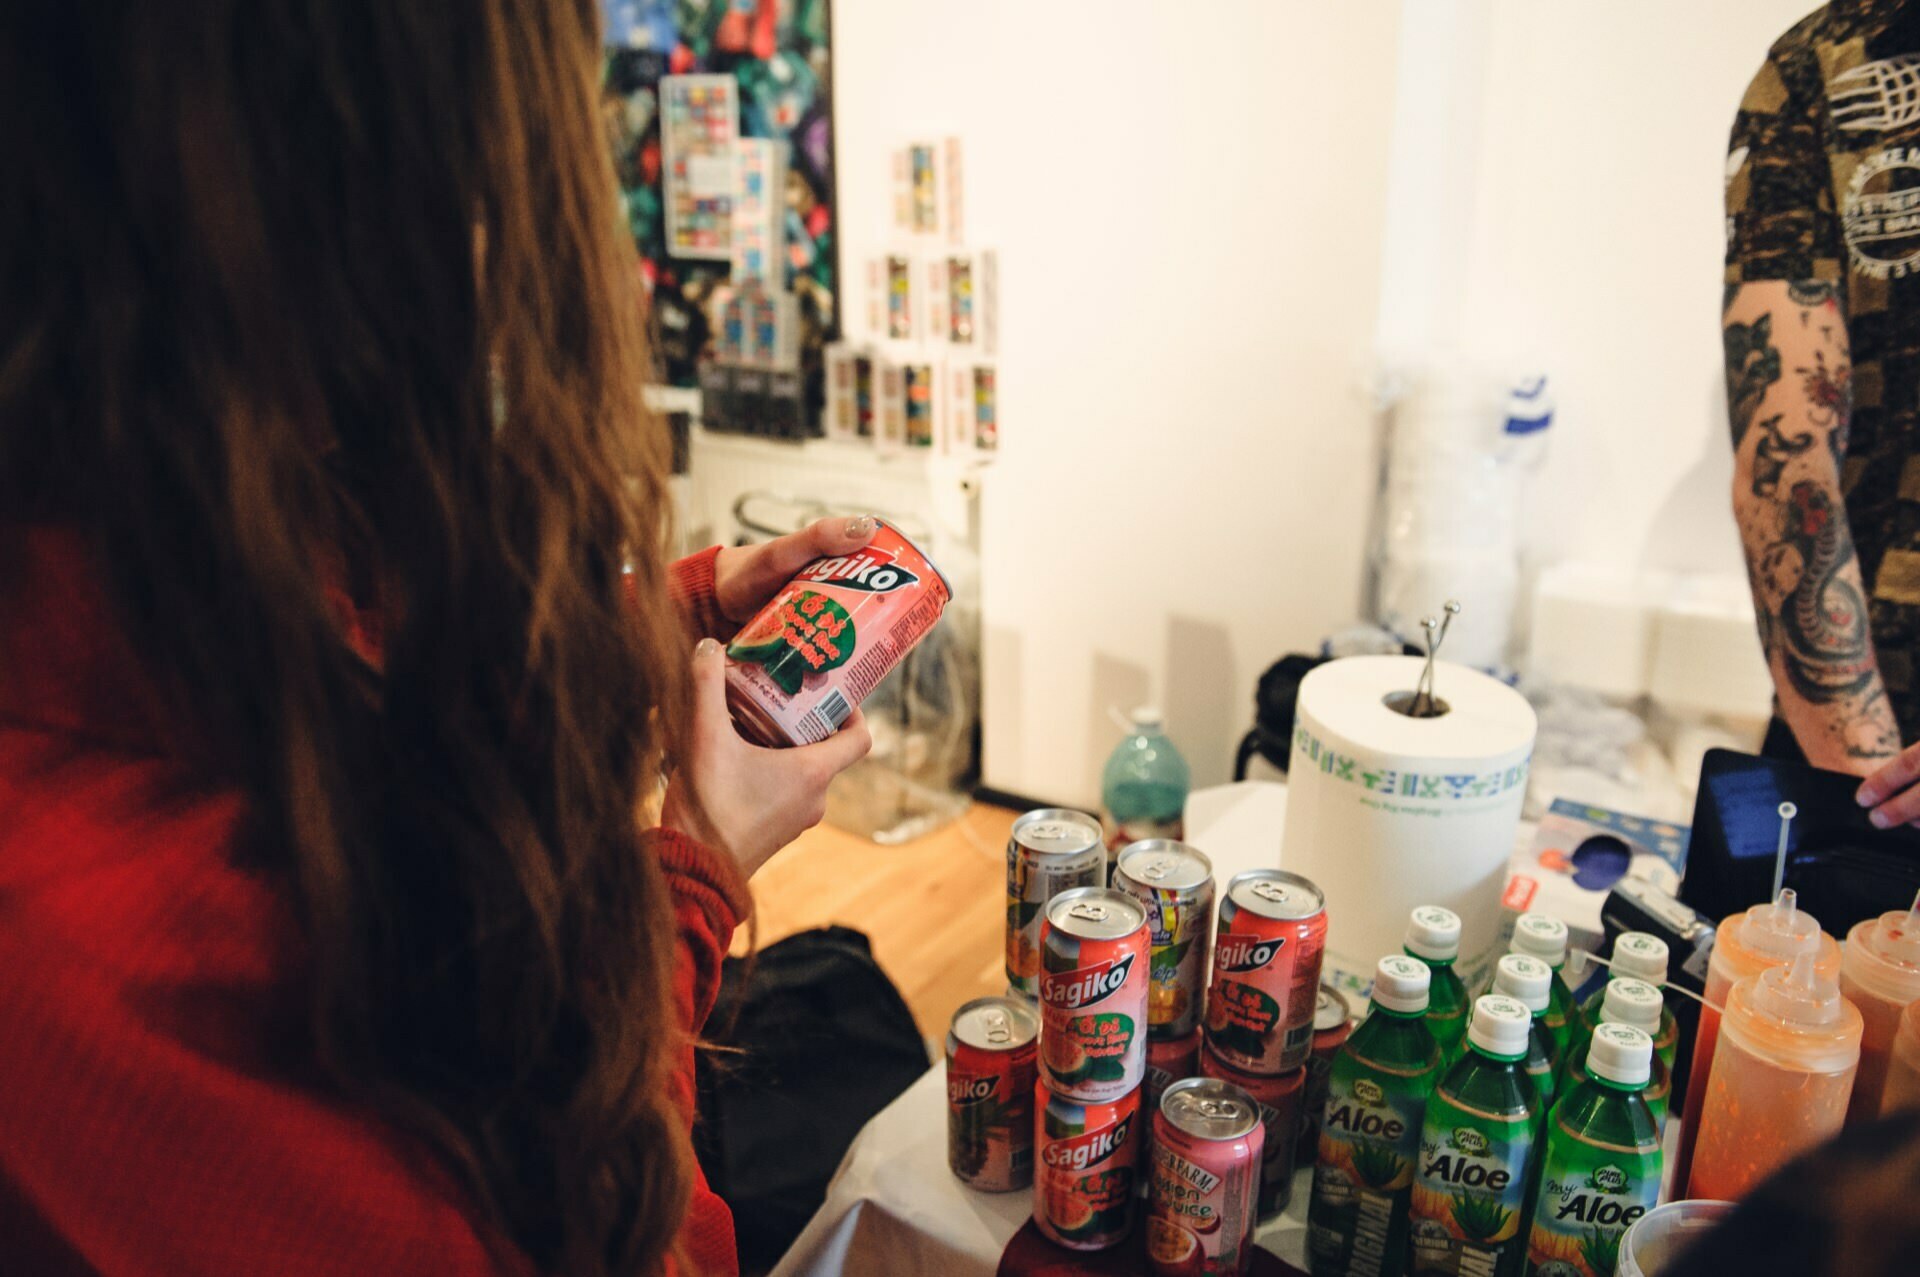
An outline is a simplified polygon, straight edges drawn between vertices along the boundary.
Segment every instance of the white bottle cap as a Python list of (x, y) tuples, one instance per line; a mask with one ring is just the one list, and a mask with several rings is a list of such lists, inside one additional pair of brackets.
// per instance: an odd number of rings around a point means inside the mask
[(1411, 957), (1393, 955), (1381, 958), (1377, 964), (1371, 999), (1374, 1005), (1385, 1010), (1406, 1014), (1424, 1013), (1428, 1007), (1431, 973), (1425, 964)]
[(1544, 961), (1521, 954), (1510, 954), (1499, 958), (1493, 988), (1494, 993), (1513, 998), (1534, 1013), (1544, 1012), (1550, 1003), (1552, 970)]
[(1564, 922), (1545, 914), (1525, 913), (1516, 920), (1509, 952), (1539, 958), (1552, 967), (1558, 967), (1566, 961), (1568, 942), (1568, 930)]
[(1657, 1033), (1661, 1023), (1664, 1004), (1662, 994), (1653, 984), (1641, 979), (1626, 977), (1613, 979), (1606, 988), (1599, 1017), (1600, 1021), (1624, 1024), (1639, 1028), (1651, 1035)]
[(1666, 983), (1670, 953), (1668, 944), (1656, 936), (1643, 932), (1626, 932), (1617, 937), (1613, 950), (1610, 978), (1634, 977), (1660, 988)]
[(1644, 1030), (1625, 1024), (1603, 1022), (1594, 1032), (1588, 1054), (1586, 1068), (1591, 1075), (1625, 1086), (1644, 1085), (1650, 1077), (1653, 1040)]
[(1493, 994), (1483, 996), (1476, 1000), (1468, 1033), (1471, 1045), (1490, 1055), (1506, 1059), (1516, 1059), (1526, 1056), (1532, 1015), (1528, 1007), (1511, 997)]
[(1404, 941), (1405, 948), (1416, 957), (1433, 960), (1449, 961), (1458, 958), (1462, 925), (1459, 916), (1451, 910), (1436, 906), (1420, 906), (1412, 910)]
[(1148, 734), (1159, 733), (1164, 729), (1164, 714), (1158, 706), (1147, 705), (1138, 707), (1131, 711), (1129, 718), (1132, 727), (1136, 733)]

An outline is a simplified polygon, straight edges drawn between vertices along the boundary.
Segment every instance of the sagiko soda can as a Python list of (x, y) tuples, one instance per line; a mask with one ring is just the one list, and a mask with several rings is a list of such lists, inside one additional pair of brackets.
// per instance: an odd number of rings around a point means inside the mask
[(1055, 1093), (1087, 1103), (1112, 1101), (1139, 1088), (1145, 1075), (1147, 1035), (1148, 934), (1144, 909), (1129, 895), (1109, 888), (1090, 887), (1064, 892), (1048, 905), (1042, 932), (1041, 1010), (1041, 1077)]
[(819, 559), (807, 565), (737, 634), (727, 648), (727, 700), (736, 725), (746, 739), (774, 748), (820, 742), (836, 732), (871, 690), (937, 622), (952, 593), (936, 567), (898, 530), (882, 521), (868, 546), (847, 555)]
[(1318, 1129), (1328, 1090), (1328, 1084), (1334, 1058), (1350, 1036), (1353, 1028), (1351, 1007), (1344, 995), (1330, 985), (1322, 984), (1317, 996), (1311, 1054), (1307, 1065), (1306, 1087), (1296, 1159), (1297, 1164), (1310, 1165), (1317, 1156)]
[(1084, 813), (1065, 809), (1042, 809), (1026, 813), (1015, 821), (1008, 839), (1006, 868), (1007, 908), (1005, 967), (1010, 987), (1035, 998), (1039, 989), (1039, 937), (1044, 908), (1058, 894), (1075, 888), (1100, 885), (1107, 861), (1098, 820)]
[(1208, 1044), (1225, 1063), (1248, 1074), (1270, 1075), (1286, 1072), (1305, 1063), (1311, 1053), (1315, 1010), (1327, 930), (1324, 894), (1308, 879), (1272, 868), (1244, 872), (1232, 878), (1220, 903), (1212, 980), (1205, 1015)]
[(1184, 1037), (1198, 1027), (1205, 993), (1214, 893), (1212, 865), (1203, 852), (1174, 840), (1152, 839), (1133, 843), (1119, 854), (1113, 885), (1137, 898), (1146, 910), (1150, 929), (1151, 984), (1149, 990), (1149, 1032), (1154, 1039)]
[(1264, 1136), (1258, 1213), (1265, 1219), (1284, 1211), (1290, 1201), (1310, 1065), (1275, 1076), (1245, 1074), (1223, 1063), (1211, 1049), (1203, 1049), (1198, 1074), (1230, 1083), (1245, 1091), (1259, 1107)]
[(1069, 1249), (1088, 1251), (1110, 1248), (1125, 1239), (1131, 1229), (1136, 1201), (1135, 1184), (1142, 1140), (1138, 1091), (1130, 1092), (1108, 1103), (1082, 1103), (1050, 1092), (1043, 1081), (1036, 1087), (1036, 1161), (1033, 1196), (1033, 1218), (1038, 1229), (1053, 1242)]
[(1032, 1178), (1038, 1015), (1031, 1003), (1002, 997), (982, 997), (964, 1004), (955, 1014), (946, 1042), (950, 1169), (960, 1179), (977, 1190), (1002, 1192), (1029, 1187)]
[(1244, 1090), (1230, 1083), (1206, 1077), (1177, 1082), (1164, 1093), (1154, 1120), (1146, 1247), (1152, 1271), (1165, 1277), (1247, 1273), (1252, 1254), (1264, 1134), (1258, 1106)]

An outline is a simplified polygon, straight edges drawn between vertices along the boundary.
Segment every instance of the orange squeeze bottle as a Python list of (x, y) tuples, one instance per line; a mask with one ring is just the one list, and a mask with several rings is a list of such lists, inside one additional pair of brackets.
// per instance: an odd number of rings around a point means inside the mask
[(1703, 1100), (1697, 1140), (1686, 1196), (1694, 1199), (1737, 1200), (1771, 1172), (1842, 1129), (1860, 1057), (1863, 1016), (1841, 994), (1838, 980), (1820, 971), (1817, 953), (1803, 952), (1786, 968), (1774, 967), (1739, 981), (1729, 993), (1719, 1027), (1719, 1039)]
[(1847, 1116), (1848, 1124), (1872, 1120), (1880, 1114), (1891, 1054), (1903, 1010), (1920, 998), (1920, 900), (1918, 896), (1911, 910), (1890, 912), (1861, 922), (1850, 931), (1843, 947), (1840, 977), (1841, 991), (1862, 1013), (1864, 1025), (1860, 1066)]
[(1920, 1106), (1920, 1000), (1908, 1005), (1901, 1015), (1891, 1049), (1881, 1107), (1882, 1114)]
[(1735, 982), (1775, 966), (1785, 965), (1803, 953), (1816, 953), (1818, 970), (1829, 979), (1837, 978), (1840, 965), (1839, 944), (1822, 933), (1815, 918), (1797, 909), (1797, 893), (1784, 888), (1773, 903), (1758, 905), (1728, 917), (1719, 925), (1709, 965), (1691, 1065), (1671, 1183), (1682, 1186), (1687, 1183), (1699, 1126), (1700, 1110), (1718, 1038), (1721, 1008)]

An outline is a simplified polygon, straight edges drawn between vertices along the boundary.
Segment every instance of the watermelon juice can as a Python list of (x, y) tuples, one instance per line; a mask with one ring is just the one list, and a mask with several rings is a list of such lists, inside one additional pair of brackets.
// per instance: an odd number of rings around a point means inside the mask
[(1113, 885), (1137, 898), (1148, 913), (1150, 932), (1151, 982), (1149, 992), (1149, 1033), (1154, 1038), (1183, 1038), (1198, 1029), (1204, 995), (1214, 896), (1212, 864), (1202, 852), (1178, 841), (1151, 838), (1128, 845), (1119, 855)]
[(727, 700), (741, 735), (758, 744), (776, 748), (820, 742), (838, 730), (867, 695), (935, 625), (952, 594), (948, 582), (912, 542), (891, 525), (880, 521), (870, 544), (850, 554), (819, 559), (807, 565), (737, 634), (727, 648)]
[(1259, 1217), (1268, 1218), (1285, 1210), (1290, 1201), (1308, 1082), (1308, 1068), (1304, 1066), (1276, 1076), (1247, 1075), (1226, 1065), (1210, 1050), (1203, 1049), (1199, 1075), (1234, 1084), (1247, 1094), (1259, 1108), (1264, 1133), (1259, 1198)]
[(1019, 999), (984, 997), (967, 1002), (955, 1014), (946, 1042), (950, 1169), (961, 1180), (977, 1190), (1002, 1192), (1029, 1187), (1033, 1171), (1033, 1110), (1039, 1017), (1031, 1004)]
[(1257, 1105), (1240, 1087), (1212, 1078), (1193, 1078), (1169, 1086), (1153, 1119), (1151, 1178), (1146, 1243), (1150, 1267), (1163, 1277), (1238, 1277), (1248, 1271), (1253, 1247), (1264, 1133)]
[(1056, 1244), (1075, 1250), (1102, 1250), (1118, 1244), (1131, 1230), (1141, 1143), (1139, 1091), (1129, 1092), (1108, 1103), (1083, 1103), (1050, 1092), (1043, 1080), (1036, 1086), (1035, 1168), (1033, 1190), (1033, 1218), (1038, 1229)]
[(1006, 926), (1005, 967), (1011, 989), (1036, 999), (1039, 991), (1039, 945), (1043, 911), (1055, 896), (1072, 889), (1102, 884), (1106, 862), (1099, 822), (1088, 814), (1066, 809), (1039, 809), (1020, 816), (1011, 827), (1006, 854)]
[(1312, 1050), (1315, 1015), (1327, 928), (1324, 893), (1308, 879), (1276, 869), (1257, 869), (1234, 876), (1220, 901), (1212, 977), (1205, 1013), (1207, 1043), (1223, 1062), (1247, 1074), (1272, 1075), (1288, 1072), (1307, 1062)]
[(1040, 991), (1042, 1080), (1058, 1095), (1089, 1103), (1111, 1101), (1138, 1089), (1144, 1081), (1147, 1043), (1148, 934), (1144, 909), (1129, 895), (1106, 887), (1075, 888), (1054, 898), (1046, 909), (1042, 932)]

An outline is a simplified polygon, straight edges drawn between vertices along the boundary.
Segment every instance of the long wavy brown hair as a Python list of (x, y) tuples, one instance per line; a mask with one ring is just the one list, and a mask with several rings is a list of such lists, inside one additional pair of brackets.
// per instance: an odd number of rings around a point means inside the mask
[[(480, 1214), (542, 1267), (575, 1275), (653, 1271), (668, 1253), (688, 1198), (691, 1161), (669, 1079), (684, 1042), (673, 1025), (669, 901), (658, 865), (637, 851), (640, 812), (681, 713), (684, 652), (663, 588), (664, 443), (639, 402), (644, 373), (638, 278), (598, 120), (599, 37), (592, 0), (176, 0), (7, 0), (0, 15), (0, 511), (85, 528), (123, 621), (193, 759), (254, 799), (249, 856), (283, 881), (306, 933), (313, 1077), (408, 1130), (466, 1186)], [(383, 652), (371, 665), (342, 640), (341, 593), (378, 616)], [(630, 558), (641, 607), (623, 603), (622, 566)]]

